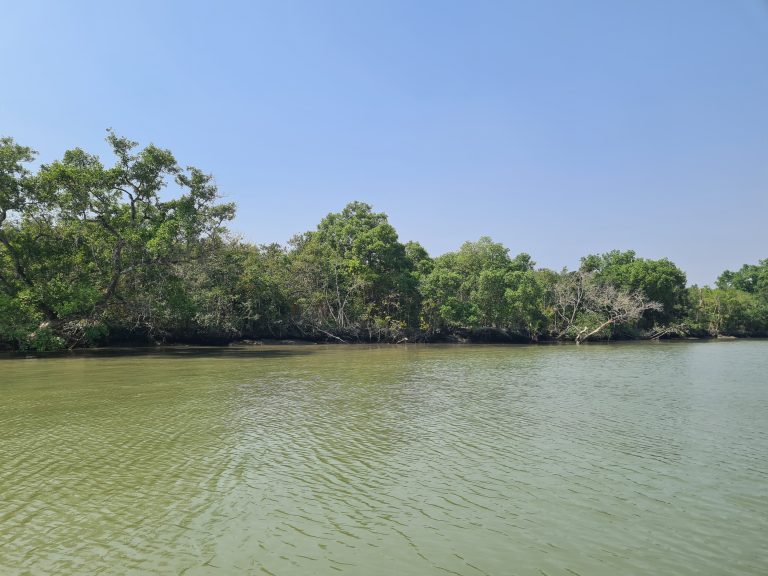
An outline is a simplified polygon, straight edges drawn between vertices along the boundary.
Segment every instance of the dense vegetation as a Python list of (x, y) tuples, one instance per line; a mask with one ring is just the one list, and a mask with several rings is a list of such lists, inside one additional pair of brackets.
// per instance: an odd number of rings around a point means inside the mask
[[(655, 338), (669, 336), (768, 335), (768, 260), (720, 275), (716, 287), (686, 287), (686, 275), (669, 260), (644, 260), (631, 251), (585, 256), (578, 271), (537, 269), (528, 253), (511, 257), (507, 248), (487, 237), (464, 243), (458, 251), (432, 258), (418, 242), (402, 243), (385, 215), (358, 201), (324, 218), (314, 230), (294, 237), (288, 245), (253, 246), (229, 235), (223, 224), (234, 216), (234, 205), (217, 203), (217, 191), (210, 176), (195, 168), (180, 168), (171, 152), (151, 145), (139, 150), (136, 143), (110, 133), (108, 139), (116, 160), (110, 168), (80, 149), (69, 150), (60, 161), (29, 170), (36, 153), (8, 138), (0, 139), (0, 347), (43, 350), (124, 342), (223, 342), (246, 338), (299, 338), (334, 341), (429, 341), (460, 338), (517, 341)], [(179, 190), (172, 200), (165, 188), (175, 184)]]

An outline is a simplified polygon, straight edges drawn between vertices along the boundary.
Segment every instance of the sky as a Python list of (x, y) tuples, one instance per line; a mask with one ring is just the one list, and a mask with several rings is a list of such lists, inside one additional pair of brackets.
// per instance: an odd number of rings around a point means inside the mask
[(359, 199), (388, 214), (402, 241), (418, 240), (433, 256), (458, 249), (463, 242), (487, 235), (508, 247), (512, 255), (527, 251), (541, 267), (574, 269), (583, 255), (631, 248), (644, 258), (669, 258), (687, 273), (689, 283), (712, 284), (720, 273), (768, 256), (768, 0), (690, 0), (348, 1), (142, 2), (1, 0), (0, 134), (37, 149), (40, 161), (50, 162), (76, 146), (111, 160), (104, 139), (107, 127), (144, 145), (151, 143), (172, 150), (178, 161), (213, 174), (223, 197), (238, 204), (238, 215), (229, 228), (252, 243), (285, 243), (292, 235), (313, 229), (323, 216)]

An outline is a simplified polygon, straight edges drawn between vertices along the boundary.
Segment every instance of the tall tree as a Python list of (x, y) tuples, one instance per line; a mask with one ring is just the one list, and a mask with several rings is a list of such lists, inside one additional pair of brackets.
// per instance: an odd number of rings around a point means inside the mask
[(647, 299), (662, 304), (661, 309), (650, 309), (643, 315), (649, 326), (656, 322), (663, 323), (671, 322), (682, 317), (685, 312), (687, 294), (686, 287), (686, 274), (666, 258), (658, 260), (637, 258), (634, 251), (622, 252), (616, 250), (600, 255), (591, 255), (582, 259), (581, 271), (594, 272), (596, 281), (605, 285), (609, 285), (624, 291), (642, 293)]
[(371, 206), (360, 202), (352, 202), (339, 213), (331, 213), (323, 219), (315, 230), (294, 238), (292, 256), (294, 280), (293, 292), (300, 311), (298, 324), (341, 340), (345, 336), (390, 339), (399, 336), (406, 327), (414, 324), (418, 316), (419, 301), (412, 262), (406, 254), (405, 246), (399, 242), (396, 231), (388, 222), (385, 214), (373, 212)]
[(760, 260), (757, 265), (745, 264), (738, 271), (734, 272), (727, 270), (720, 275), (717, 280), (717, 287), (723, 289), (734, 288), (748, 293), (761, 295), (760, 296), (768, 301), (768, 259)]
[[(20, 163), (31, 160), (31, 150), (25, 153), (11, 142), (3, 141), (3, 158), (15, 156), (18, 161), (3, 162), (2, 227), (0, 234), (0, 258), (4, 264), (0, 289), (21, 308), (26, 306), (41, 324), (36, 332), (53, 333), (60, 342), (74, 344), (94, 333), (114, 302), (124, 303), (137, 293), (136, 288), (143, 285), (141, 278), (152, 280), (169, 272), (172, 264), (194, 255), (196, 246), (203, 240), (223, 232), (222, 223), (233, 216), (234, 205), (216, 203), (217, 191), (210, 176), (195, 168), (181, 169), (170, 151), (150, 145), (138, 151), (136, 143), (109, 132), (107, 139), (116, 158), (114, 166), (105, 167), (97, 157), (77, 148), (66, 152), (61, 160), (42, 166), (34, 176), (19, 168)], [(162, 200), (159, 192), (173, 180), (183, 193), (175, 199)]]

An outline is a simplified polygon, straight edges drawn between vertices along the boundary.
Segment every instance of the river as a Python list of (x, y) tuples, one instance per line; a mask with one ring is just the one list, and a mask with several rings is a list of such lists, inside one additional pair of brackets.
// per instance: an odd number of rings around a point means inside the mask
[(90, 352), (40, 358), (0, 357), (0, 574), (65, 574), (467, 575), (529, 575), (768, 574), (768, 341), (719, 341), (533, 346), (410, 345), (404, 346), (257, 346)]

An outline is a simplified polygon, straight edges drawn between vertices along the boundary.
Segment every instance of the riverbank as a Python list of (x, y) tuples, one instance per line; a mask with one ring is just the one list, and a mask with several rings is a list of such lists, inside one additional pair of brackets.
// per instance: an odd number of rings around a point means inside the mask
[[(414, 339), (403, 339), (399, 341), (374, 341), (352, 340), (343, 342), (331, 339), (271, 338), (255, 338), (234, 339), (224, 342), (179, 341), (115, 343), (102, 346), (80, 347), (48, 351), (21, 350), (8, 348), (0, 349), (0, 356), (11, 357), (41, 357), (66, 355), (73, 352), (124, 355), (159, 353), (186, 356), (216, 354), (228, 350), (255, 348), (295, 348), (328, 345), (342, 348), (348, 346), (354, 348), (369, 346), (435, 346), (446, 345), (467, 346), (476, 345), (540, 346), (545, 347), (578, 344), (572, 340), (542, 339), (536, 340), (506, 338), (502, 335), (491, 335), (484, 333), (465, 335), (454, 334), (440, 338), (418, 340)], [(580, 345), (603, 345), (660, 342), (698, 342), (767, 340), (767, 336), (736, 336), (721, 335), (701, 337), (686, 336), (634, 339), (596, 339), (581, 343)]]
[[(375, 335), (369, 333), (351, 332), (340, 332), (336, 334), (324, 331), (317, 331), (313, 333), (292, 332), (279, 336), (272, 335), (223, 338), (210, 338), (200, 337), (171, 339), (161, 342), (117, 341), (116, 345), (134, 344), (139, 346), (169, 344), (217, 346), (221, 345), (262, 343), (269, 344), (402, 344), (410, 343), (429, 344), (549, 344), (575, 342), (575, 338), (571, 337), (559, 338), (552, 335), (541, 334), (534, 337), (514, 331), (486, 327), (484, 328), (458, 328), (424, 332), (387, 333)], [(625, 331), (607, 332), (590, 337), (589, 342), (615, 342), (661, 340), (686, 340), (753, 339), (768, 338), (768, 332), (725, 334), (712, 334), (703, 330), (658, 329), (642, 331), (629, 329)]]
[[(545, 333), (532, 336), (518, 331), (487, 327), (469, 328), (448, 328), (426, 331), (402, 330), (348, 330), (342, 331), (285, 329), (278, 333), (232, 334), (188, 333), (164, 334), (142, 334), (120, 329), (108, 331), (96, 340), (79, 339), (60, 346), (36, 348), (37, 352), (50, 352), (58, 350), (120, 348), (149, 348), (161, 346), (223, 346), (245, 344), (393, 344), (417, 343), (422, 344), (548, 344), (574, 342), (578, 339), (572, 334), (558, 336)], [(612, 326), (580, 342), (614, 342), (666, 340), (760, 339), (768, 337), (768, 332), (764, 331), (713, 334), (709, 331), (680, 325), (642, 330), (635, 327)], [(0, 341), (0, 350), (12, 351), (36, 350), (31, 347)]]

